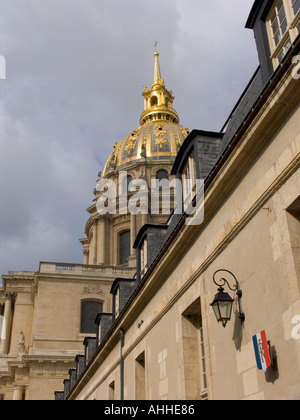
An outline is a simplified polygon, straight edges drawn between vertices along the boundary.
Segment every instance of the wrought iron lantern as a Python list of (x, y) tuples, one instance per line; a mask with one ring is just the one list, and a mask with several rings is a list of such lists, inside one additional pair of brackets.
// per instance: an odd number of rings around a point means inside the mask
[[(225, 291), (223, 286), (227, 285), (230, 290), (236, 292), (237, 297), (238, 301), (239, 317), (242, 323), (245, 321), (245, 315), (241, 309), (241, 304), (242, 292), (240, 289), (239, 284), (236, 278), (233, 273), (224, 269), (222, 269), (215, 272), (213, 276), (213, 280), (216, 285), (219, 286), (218, 291), (211, 305), (213, 308), (217, 321), (217, 322), (222, 323), (223, 327), (225, 328), (227, 324), (231, 319), (232, 310), (234, 299)], [(216, 279), (218, 274), (224, 272), (231, 275), (235, 282), (235, 284), (232, 288), (226, 278), (222, 277), (218, 280)]]

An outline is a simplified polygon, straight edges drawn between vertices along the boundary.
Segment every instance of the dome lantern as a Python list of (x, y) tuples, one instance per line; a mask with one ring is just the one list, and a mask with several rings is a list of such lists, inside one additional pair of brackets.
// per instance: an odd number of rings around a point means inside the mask
[(145, 84), (143, 93), (144, 101), (144, 111), (140, 118), (140, 126), (150, 123), (156, 120), (163, 120), (168, 121), (179, 124), (179, 118), (177, 112), (173, 108), (173, 102), (175, 98), (173, 94), (172, 90), (167, 90), (164, 84), (164, 80), (161, 76), (160, 66), (159, 61), (159, 54), (157, 50), (157, 41), (155, 44), (155, 51), (154, 78), (153, 85), (149, 91)]

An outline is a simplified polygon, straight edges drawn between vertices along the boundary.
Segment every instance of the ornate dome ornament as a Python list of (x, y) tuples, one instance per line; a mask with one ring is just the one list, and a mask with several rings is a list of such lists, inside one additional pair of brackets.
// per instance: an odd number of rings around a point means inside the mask
[(164, 80), (161, 76), (160, 66), (159, 61), (159, 54), (157, 50), (157, 41), (155, 44), (155, 51), (154, 80), (153, 85), (149, 91), (145, 85), (143, 95), (144, 99), (145, 109), (140, 118), (140, 125), (142, 126), (155, 120), (159, 119), (166, 120), (172, 122), (179, 123), (179, 118), (177, 112), (173, 108), (173, 102), (175, 98), (171, 89), (169, 92), (164, 85)]
[(107, 162), (103, 172), (103, 178), (116, 170), (124, 170), (128, 164), (136, 161), (148, 159), (148, 160), (171, 159), (175, 158), (185, 138), (189, 134), (189, 130), (179, 125), (179, 117), (173, 106), (174, 97), (172, 90), (167, 90), (160, 72), (159, 55), (156, 41), (155, 46), (154, 81), (150, 90), (145, 84), (142, 95), (144, 98), (144, 110), (140, 118), (140, 126), (122, 139), (121, 143), (116, 143), (114, 149)]

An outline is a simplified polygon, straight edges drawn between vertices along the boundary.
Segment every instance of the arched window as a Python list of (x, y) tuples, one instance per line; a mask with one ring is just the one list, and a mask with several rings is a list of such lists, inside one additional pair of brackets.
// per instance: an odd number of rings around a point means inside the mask
[(158, 170), (156, 174), (156, 179), (160, 181), (165, 179), (167, 180), (169, 179), (168, 172), (165, 170)]
[(152, 96), (151, 99), (151, 106), (157, 106), (158, 102), (158, 100), (157, 96)]
[(81, 316), (80, 329), (80, 333), (88, 334), (92, 334), (97, 333), (97, 326), (95, 323), (95, 321), (97, 314), (102, 312), (103, 310), (103, 303), (99, 301), (93, 300), (84, 300), (82, 301), (81, 302)]
[(128, 264), (128, 259), (130, 255), (131, 250), (130, 241), (130, 230), (123, 232), (119, 235), (119, 263), (120, 265), (124, 264)]

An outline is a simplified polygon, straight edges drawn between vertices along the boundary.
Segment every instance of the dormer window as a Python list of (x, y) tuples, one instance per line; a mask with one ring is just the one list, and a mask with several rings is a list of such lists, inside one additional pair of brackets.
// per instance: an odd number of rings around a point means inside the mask
[(288, 27), (287, 18), (285, 10), (283, 3), (283, 0), (279, 0), (275, 6), (274, 10), (271, 12), (270, 21), (272, 29), (273, 37), (274, 42), (276, 47), (277, 47), (282, 38), (286, 32)]
[[(114, 320), (118, 318), (124, 307), (128, 301), (132, 294), (134, 283), (135, 285), (135, 279), (131, 279), (117, 278), (114, 282), (111, 289), (110, 293), (112, 294), (112, 315)], [(108, 314), (106, 314), (106, 318), (108, 318)], [(101, 314), (102, 318), (103, 320), (103, 314)]]
[(98, 346), (103, 340), (105, 338), (111, 327), (113, 322), (113, 314), (111, 313), (99, 313), (96, 318), (95, 322), (97, 326), (96, 346)]
[(196, 193), (196, 165), (194, 151), (189, 157), (185, 166), (182, 173), (183, 193), (184, 210), (186, 210), (187, 209)]
[(283, 59), (300, 32), (300, 0), (277, 0), (269, 13), (267, 20), (267, 27), (270, 41), (271, 57), (274, 69), (276, 69)]
[(147, 271), (148, 267), (148, 263), (147, 248), (147, 239), (145, 239), (141, 247), (141, 277), (143, 277)]
[(134, 243), (134, 247), (137, 251), (137, 267), (136, 284), (139, 284), (142, 279), (147, 273), (153, 262), (157, 256), (165, 240), (168, 227), (168, 225), (153, 225), (147, 224), (142, 227), (139, 232)]

